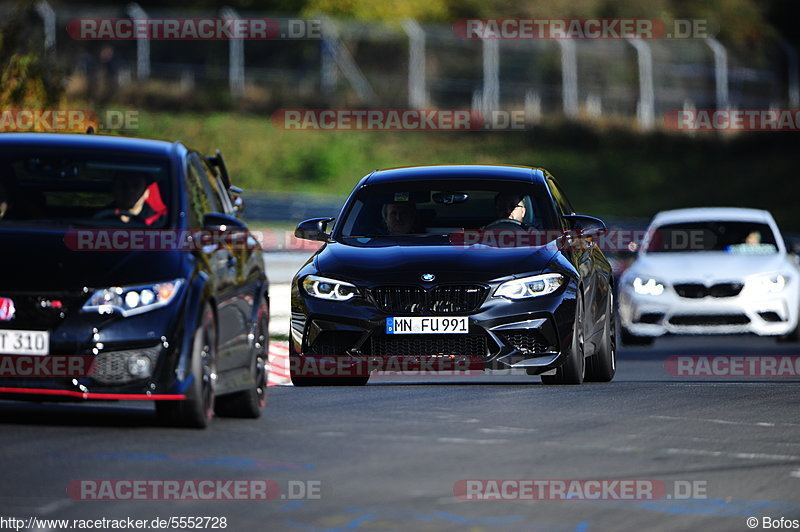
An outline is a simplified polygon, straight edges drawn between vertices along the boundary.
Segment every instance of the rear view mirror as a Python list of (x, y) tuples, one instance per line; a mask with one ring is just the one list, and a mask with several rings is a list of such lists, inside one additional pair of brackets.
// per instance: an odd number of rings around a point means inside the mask
[(433, 194), (432, 198), (435, 203), (448, 205), (453, 204), (463, 203), (469, 198), (468, 194), (460, 192), (441, 192)]

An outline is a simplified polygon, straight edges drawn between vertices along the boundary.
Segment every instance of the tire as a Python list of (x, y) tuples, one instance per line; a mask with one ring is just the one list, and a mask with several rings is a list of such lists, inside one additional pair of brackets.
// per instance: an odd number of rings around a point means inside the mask
[(308, 367), (308, 364), (304, 364), (304, 360), (300, 357), (294, 355), (290, 355), (290, 372), (292, 384), (297, 387), (324, 386), (362, 386), (366, 385), (369, 379), (369, 375), (363, 376), (349, 376), (345, 377), (327, 376), (310, 376), (298, 374), (298, 372), (302, 372), (302, 368)]
[(236, 393), (218, 397), (215, 406), (215, 412), (218, 416), (227, 417), (255, 419), (259, 418), (266, 404), (267, 392), (267, 370), (269, 333), (268, 328), (268, 319), (269, 313), (266, 305), (262, 305), (258, 313), (256, 336), (254, 340), (250, 369), (254, 382), (251, 388)]
[(649, 346), (653, 344), (655, 337), (641, 336), (635, 335), (631, 333), (625, 328), (621, 326), (620, 331), (620, 338), (622, 345), (629, 346)]
[(560, 385), (571, 384), (583, 384), (586, 362), (584, 355), (584, 329), (583, 318), (584, 314), (582, 297), (580, 295), (576, 301), (576, 311), (572, 339), (567, 355), (567, 357), (563, 364), (557, 368), (555, 375), (541, 375), (542, 383), (549, 385), (556, 384)]
[(192, 381), (186, 393), (186, 399), (182, 401), (156, 401), (156, 408), (158, 416), (165, 422), (172, 425), (195, 428), (205, 428), (214, 413), (214, 407), (216, 383), (216, 354), (217, 350), (216, 339), (216, 324), (213, 311), (210, 305), (206, 304), (204, 308), (200, 324), (194, 333), (191, 358), (191, 373)]
[(613, 291), (609, 290), (606, 319), (604, 326), (603, 339), (603, 344), (598, 353), (588, 358), (585, 377), (585, 381), (594, 382), (609, 382), (613, 379), (616, 369), (616, 315), (613, 295)]

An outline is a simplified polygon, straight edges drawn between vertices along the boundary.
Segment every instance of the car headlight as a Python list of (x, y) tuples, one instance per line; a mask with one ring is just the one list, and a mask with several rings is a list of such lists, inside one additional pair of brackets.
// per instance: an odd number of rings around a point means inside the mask
[(496, 290), (494, 294), (495, 297), (504, 297), (508, 299), (516, 300), (542, 296), (552, 293), (558, 289), (566, 280), (563, 275), (555, 273), (550, 273), (531, 276), (513, 280), (502, 283)]
[(641, 295), (651, 295), (656, 296), (661, 295), (664, 291), (664, 285), (652, 278), (644, 277), (640, 277), (636, 276), (633, 280), (632, 284), (635, 292)]
[(782, 291), (788, 282), (788, 278), (780, 274), (767, 274), (763, 275), (755, 276), (747, 280), (747, 285), (748, 289), (754, 292), (762, 294), (769, 293), (778, 293)]
[(184, 282), (183, 278), (172, 281), (125, 287), (113, 287), (95, 290), (83, 307), (83, 311), (92, 311), (102, 314), (112, 314), (117, 312), (126, 317), (139, 314), (163, 307), (172, 301)]
[(309, 275), (303, 279), (302, 286), (305, 292), (309, 295), (317, 298), (338, 301), (346, 301), (357, 295), (357, 288), (353, 284), (338, 280), (314, 275)]

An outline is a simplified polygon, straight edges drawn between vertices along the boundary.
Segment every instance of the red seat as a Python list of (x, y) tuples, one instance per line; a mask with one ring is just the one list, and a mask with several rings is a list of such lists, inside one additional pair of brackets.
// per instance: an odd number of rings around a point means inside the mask
[(146, 201), (154, 213), (145, 220), (146, 225), (151, 225), (163, 216), (167, 214), (167, 207), (164, 203), (160, 193), (160, 190), (157, 183), (153, 182), (148, 187), (149, 195)]

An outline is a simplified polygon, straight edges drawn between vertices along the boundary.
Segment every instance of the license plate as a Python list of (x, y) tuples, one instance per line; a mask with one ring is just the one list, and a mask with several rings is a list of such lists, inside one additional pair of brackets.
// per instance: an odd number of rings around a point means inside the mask
[(467, 317), (390, 317), (386, 319), (386, 334), (466, 334), (469, 330)]
[(45, 331), (13, 330), (0, 330), (0, 354), (48, 355), (49, 351), (49, 332)]

